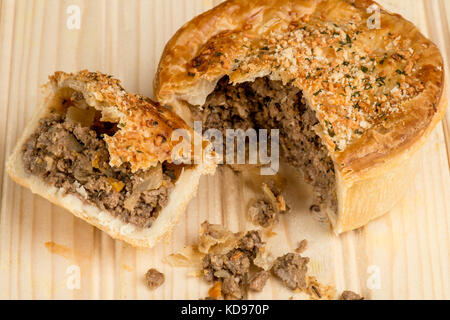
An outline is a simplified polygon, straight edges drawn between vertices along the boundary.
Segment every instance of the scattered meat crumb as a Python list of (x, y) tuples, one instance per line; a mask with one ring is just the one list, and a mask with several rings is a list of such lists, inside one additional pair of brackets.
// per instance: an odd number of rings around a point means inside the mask
[(298, 288), (302, 290), (306, 289), (306, 281), (307, 265), (309, 262), (309, 257), (302, 257), (298, 254), (294, 253), (288, 253), (283, 256), (276, 259), (272, 269), (275, 276), (277, 276), (289, 289), (294, 290)]
[[(336, 299), (336, 291), (334, 286), (324, 285), (318, 282), (316, 278), (307, 274), (310, 258), (300, 256), (306, 250), (308, 243), (306, 239), (300, 241), (295, 253), (288, 253), (274, 260), (266, 257), (271, 255), (266, 250), (260, 231), (253, 231), (233, 233), (218, 225), (213, 225), (205, 221), (202, 225), (202, 231), (199, 242), (203, 244), (201, 252), (203, 257), (201, 263), (201, 275), (207, 281), (213, 283), (208, 292), (208, 297), (203, 299), (210, 300), (248, 299), (248, 291), (261, 292), (272, 274), (283, 282), (286, 287), (296, 292), (305, 292), (312, 300), (329, 300)], [(145, 275), (150, 288), (158, 288), (164, 281), (164, 275), (153, 268)], [(345, 300), (360, 300), (365, 299), (357, 294), (350, 291), (344, 291), (338, 299)]]
[(278, 221), (278, 216), (275, 211), (271, 204), (270, 204), (264, 200), (259, 200), (250, 207), (249, 212), (250, 220), (255, 224), (261, 226), (265, 228), (272, 226)]
[(250, 207), (248, 212), (250, 220), (256, 225), (266, 228), (274, 226), (278, 222), (279, 218), (279, 214), (285, 213), (290, 209), (286, 202), (279, 189), (272, 183), (271, 186), (265, 183), (262, 184), (263, 195), (263, 199), (258, 200)]
[(295, 251), (296, 253), (301, 254), (307, 249), (308, 241), (305, 239), (301, 241), (300, 242), (296, 250)]
[(345, 290), (341, 295), (340, 300), (364, 300), (364, 298), (358, 294), (348, 290)]
[(266, 284), (270, 276), (269, 272), (263, 270), (256, 273), (250, 278), (249, 283), (249, 289), (257, 292), (261, 292)]
[[(250, 268), (254, 265), (254, 261), (258, 254), (259, 250), (264, 244), (261, 239), (261, 234), (257, 231), (249, 231), (238, 241), (236, 246), (231, 248), (227, 253), (207, 253), (203, 259), (202, 271), (204, 279), (210, 282), (221, 283), (220, 293), (223, 298), (228, 299), (244, 299), (247, 295), (248, 280), (250, 277)], [(210, 292), (210, 297), (218, 298), (217, 294), (213, 296)], [(216, 293), (218, 292), (216, 287)]]
[(152, 290), (153, 290), (159, 287), (164, 283), (165, 279), (165, 278), (164, 274), (153, 268), (148, 270), (145, 276), (148, 287)]

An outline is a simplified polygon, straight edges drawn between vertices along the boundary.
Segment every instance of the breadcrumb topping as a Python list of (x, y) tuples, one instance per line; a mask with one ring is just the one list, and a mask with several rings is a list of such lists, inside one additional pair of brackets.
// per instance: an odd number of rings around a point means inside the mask
[(102, 112), (102, 121), (117, 123), (118, 131), (112, 136), (104, 135), (103, 139), (107, 143), (110, 156), (110, 165), (118, 167), (127, 162), (131, 164), (133, 172), (155, 166), (158, 162), (171, 161), (171, 152), (174, 146), (170, 136), (174, 130), (181, 128), (190, 130), (186, 123), (173, 112), (146, 97), (127, 93), (118, 80), (108, 75), (96, 72), (81, 71), (75, 74), (69, 74), (62, 72), (58, 72), (50, 78), (57, 88), (69, 86), (80, 90), (89, 104)]
[(231, 83), (249, 81), (249, 77), (270, 75), (274, 80), (278, 78), (303, 90), (303, 94), (309, 106), (313, 108), (321, 125), (320, 135), (331, 151), (340, 152), (364, 135), (368, 130), (390, 117), (407, 112), (407, 103), (422, 93), (427, 85), (424, 71), (427, 67), (436, 69), (431, 72), (441, 73), (442, 67), (418, 65), (418, 61), (424, 59), (423, 55), (417, 54), (417, 46), (428, 46), (423, 43), (413, 43), (412, 39), (398, 34), (391, 28), (372, 30), (366, 26), (367, 16), (362, 17), (360, 11), (355, 11), (349, 20), (333, 22), (331, 18), (320, 15), (305, 16), (287, 25), (278, 26), (276, 19), (255, 30), (250, 26), (237, 31), (227, 31), (219, 34), (209, 40), (188, 67), (188, 75), (194, 79), (203, 76), (210, 80), (217, 74), (229, 74)]

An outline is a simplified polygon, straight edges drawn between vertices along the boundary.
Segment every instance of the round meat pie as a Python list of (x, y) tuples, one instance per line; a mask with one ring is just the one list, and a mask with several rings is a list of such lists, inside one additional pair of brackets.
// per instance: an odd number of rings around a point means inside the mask
[(161, 58), (155, 84), (156, 99), (162, 104), (173, 106), (185, 120), (201, 119), (205, 128), (275, 128), (280, 129), (280, 148), (284, 159), (292, 165), (301, 169), (306, 179), (313, 185), (316, 202), (327, 214), (337, 234), (360, 227), (390, 210), (412, 182), (417, 161), (414, 156), (443, 116), (447, 102), (445, 97), (443, 59), (436, 45), (422, 35), (414, 25), (398, 15), (386, 11), (370, 0), (229, 0), (185, 24), (168, 43)]
[(8, 164), (8, 172), (15, 181), (52, 202), (65, 208), (78, 217), (106, 232), (114, 238), (123, 240), (135, 246), (151, 247), (165, 234), (170, 231), (195, 193), (202, 174), (212, 174), (215, 169), (215, 163), (207, 159), (191, 165), (175, 165), (172, 160), (172, 152), (177, 144), (172, 141), (172, 132), (178, 128), (193, 132), (182, 119), (167, 109), (142, 96), (129, 94), (120, 85), (119, 81), (103, 74), (84, 71), (75, 74), (56, 72), (43, 88), (43, 100), (16, 146)]

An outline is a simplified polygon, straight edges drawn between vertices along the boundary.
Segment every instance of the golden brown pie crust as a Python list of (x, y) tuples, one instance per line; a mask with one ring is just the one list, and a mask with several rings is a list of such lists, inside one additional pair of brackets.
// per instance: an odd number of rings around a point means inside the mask
[[(388, 12), (372, 0), (229, 0), (185, 24), (167, 44), (162, 56), (155, 81), (155, 96), (160, 103), (170, 105), (183, 114), (187, 105), (202, 105), (221, 77), (228, 75), (232, 83), (251, 81), (258, 77), (265, 76), (291, 84), (301, 89), (309, 106), (314, 109), (322, 127), (320, 135), (334, 160), (338, 185), (339, 212), (337, 217), (330, 216), (336, 231), (340, 232), (356, 228), (391, 209), (411, 179), (411, 159), (443, 116), (446, 106), (443, 58), (437, 46), (420, 33), (414, 25), (399, 15)], [(374, 13), (374, 4), (380, 8), (381, 29), (374, 28), (367, 22)]]

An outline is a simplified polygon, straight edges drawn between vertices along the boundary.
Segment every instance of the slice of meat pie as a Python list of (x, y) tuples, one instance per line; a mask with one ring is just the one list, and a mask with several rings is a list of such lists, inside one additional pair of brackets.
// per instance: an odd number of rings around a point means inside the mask
[(203, 127), (220, 129), (253, 128), (280, 129), (280, 152), (287, 162), (303, 171), (305, 178), (314, 188), (316, 202), (328, 216), (337, 233), (358, 228), (390, 210), (405, 192), (412, 181), (416, 169), (414, 156), (443, 116), (447, 103), (445, 98), (443, 59), (439, 49), (418, 31), (414, 25), (398, 15), (385, 11), (372, 0), (230, 0), (186, 23), (168, 43), (161, 59), (155, 83), (156, 97), (161, 104), (173, 106), (184, 117), (204, 120)]
[(172, 159), (172, 151), (176, 145), (171, 136), (175, 129), (184, 129), (192, 133), (184, 121), (167, 109), (160, 106), (143, 96), (129, 94), (120, 86), (120, 82), (104, 74), (83, 71), (74, 75), (57, 71), (43, 88), (44, 98), (19, 141), (8, 163), (8, 172), (15, 181), (52, 202), (65, 208), (78, 217), (105, 231), (114, 238), (122, 240), (136, 246), (150, 247), (171, 229), (196, 191), (201, 175), (214, 173), (215, 163), (206, 159), (197, 164), (175, 165)]

